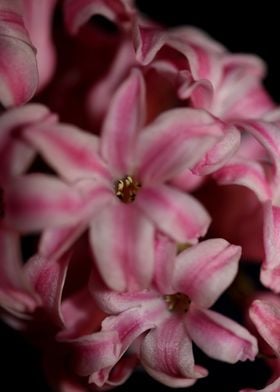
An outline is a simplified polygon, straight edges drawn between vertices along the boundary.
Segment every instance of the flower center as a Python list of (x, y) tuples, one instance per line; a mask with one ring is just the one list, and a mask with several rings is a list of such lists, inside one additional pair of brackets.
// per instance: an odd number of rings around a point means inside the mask
[(168, 310), (174, 312), (183, 313), (188, 311), (191, 302), (190, 298), (186, 295), (181, 293), (176, 293), (174, 294), (164, 295), (164, 297), (163, 298), (167, 305)]
[(115, 186), (115, 194), (122, 202), (127, 204), (133, 202), (139, 189), (141, 186), (141, 184), (135, 180), (132, 176), (128, 175), (126, 175), (126, 176), (116, 181)]

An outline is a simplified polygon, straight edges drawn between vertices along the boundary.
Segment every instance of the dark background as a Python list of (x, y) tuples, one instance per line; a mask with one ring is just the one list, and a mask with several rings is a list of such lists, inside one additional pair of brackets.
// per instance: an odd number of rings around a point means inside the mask
[[(279, 53), (280, 41), (279, 26), (277, 22), (278, 14), (275, 7), (266, 2), (262, 2), (262, 6), (255, 5), (249, 10), (245, 10), (243, 5), (232, 2), (224, 2), (221, 6), (208, 1), (206, 5), (201, 2), (194, 3), (186, 0), (158, 1), (144, 1), (138, 0), (138, 5), (141, 10), (147, 13), (155, 19), (170, 26), (175, 25), (189, 24), (200, 27), (226, 46), (230, 51), (257, 54), (264, 59), (268, 66), (268, 73), (265, 83), (269, 91), (276, 101), (280, 102), (280, 57)], [(40, 365), (40, 356), (22, 337), (4, 325), (0, 324), (1, 348), (1, 391), (8, 392), (23, 390), (41, 392), (48, 392), (51, 390), (46, 386)], [(260, 362), (240, 364), (233, 366), (224, 364), (216, 361), (206, 360), (201, 353), (197, 353), (198, 363), (205, 363), (211, 374), (207, 379), (199, 381), (194, 387), (186, 389), (186, 391), (195, 392), (213, 391), (218, 392), (237, 392), (239, 388), (247, 386), (262, 387), (268, 375), (268, 370), (264, 368)], [(161, 392), (173, 390), (157, 383), (142, 373), (136, 373), (124, 386), (117, 388), (115, 392), (121, 392), (147, 389)], [(220, 306), (226, 306), (228, 314), (235, 311), (227, 303)]]

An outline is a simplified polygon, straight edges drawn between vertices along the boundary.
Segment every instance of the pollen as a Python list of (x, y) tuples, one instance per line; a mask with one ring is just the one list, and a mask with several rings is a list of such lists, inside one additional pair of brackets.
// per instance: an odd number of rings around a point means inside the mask
[(191, 302), (190, 298), (186, 295), (181, 293), (176, 293), (174, 294), (170, 294), (166, 295), (165, 294), (163, 298), (167, 305), (168, 310), (172, 312), (180, 313), (184, 313), (188, 311)]
[(115, 186), (115, 194), (122, 202), (127, 204), (133, 202), (135, 199), (138, 191), (141, 186), (142, 185), (131, 176), (130, 175), (126, 175), (126, 176), (116, 181)]

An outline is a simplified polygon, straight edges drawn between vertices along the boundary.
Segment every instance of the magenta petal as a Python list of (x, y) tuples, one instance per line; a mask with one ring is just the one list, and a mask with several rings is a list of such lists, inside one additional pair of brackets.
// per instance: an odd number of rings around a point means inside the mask
[(133, 69), (128, 79), (120, 86), (111, 103), (108, 114), (105, 119), (101, 139), (101, 153), (103, 157), (107, 162), (116, 176), (127, 174), (131, 174), (134, 169), (136, 137), (145, 120), (145, 111), (144, 100), (145, 96), (144, 81), (142, 76), (139, 70)]
[(180, 253), (177, 257), (172, 282), (173, 288), (178, 291), (187, 294), (196, 305), (207, 308), (213, 305), (219, 297), (233, 281), (237, 273), (238, 267), (238, 263), (241, 253), (241, 248), (238, 246), (230, 245), (226, 240), (220, 239), (211, 239), (202, 242)]
[(271, 346), (275, 353), (279, 354), (280, 350), (280, 307), (275, 304), (264, 301), (257, 300), (252, 303), (249, 311), (250, 317), (254, 323), (258, 331), (267, 343)]
[(59, 174), (69, 181), (74, 181), (85, 178), (101, 177), (110, 178), (107, 169), (97, 154), (99, 139), (95, 136), (87, 133), (73, 126), (67, 125), (55, 125), (51, 126), (33, 127), (25, 130), (24, 134), (29, 143), (39, 150), (46, 160), (53, 168), (57, 170)]
[(141, 345), (141, 352), (140, 357), (144, 367), (147, 366), (151, 369), (167, 375), (176, 379), (181, 378), (197, 378), (201, 375), (196, 373), (194, 365), (194, 361), (192, 349), (192, 344), (185, 330), (181, 317), (176, 316), (172, 317), (169, 317), (145, 336)]
[(166, 185), (159, 185), (156, 187), (146, 187), (140, 190), (136, 202), (137, 204), (150, 219), (155, 223), (157, 227), (175, 241), (184, 243), (185, 242), (195, 242), (199, 237), (204, 235), (206, 232), (210, 223), (210, 217), (204, 208), (196, 199), (191, 196)]
[(0, 94), (0, 100), (4, 106), (9, 106), (21, 104), (27, 102), (32, 96), (37, 88), (38, 80), (37, 64), (36, 62), (35, 51), (31, 44), (26, 30), (24, 25), (20, 6), (20, 2), (4, 0), (0, 5)]
[(186, 327), (191, 338), (197, 346), (201, 348), (206, 354), (212, 358), (224, 361), (230, 363), (236, 363), (237, 361), (254, 360), (258, 350), (256, 338), (249, 333), (246, 329), (228, 318), (210, 310), (200, 310), (191, 305), (185, 321)]
[(157, 183), (170, 180), (176, 175), (180, 174), (185, 168), (191, 168), (201, 160), (205, 153), (212, 148), (217, 141), (223, 137), (222, 125), (208, 113), (202, 110), (180, 108), (167, 111), (159, 116), (151, 125), (147, 126), (139, 136), (138, 159), (140, 163), (138, 170), (139, 178), (147, 183)]
[(270, 288), (274, 291), (278, 293), (280, 292), (280, 262), (279, 258), (280, 244), (280, 208), (276, 206), (272, 206), (271, 202), (266, 202), (264, 209), (264, 239), (265, 259), (262, 265), (261, 274), (261, 281), (265, 286)]
[(65, 226), (76, 223), (80, 219), (84, 208), (82, 199), (79, 193), (74, 189), (60, 181), (54, 177), (38, 174), (33, 174), (26, 176), (18, 177), (8, 184), (5, 188), (5, 218), (8, 224), (20, 230), (29, 232), (55, 226)]
[(31, 285), (41, 298), (44, 309), (49, 314), (53, 321), (60, 325), (64, 325), (61, 309), (61, 298), (70, 258), (69, 254), (65, 254), (62, 258), (55, 261), (39, 255), (35, 256), (31, 259), (28, 262), (25, 266), (25, 273)]
[(135, 205), (126, 205), (117, 200), (95, 216), (91, 224), (90, 239), (96, 258), (97, 265), (102, 277), (108, 286), (114, 290), (121, 291), (138, 288), (144, 288), (148, 287), (151, 281), (154, 267), (154, 228), (150, 221), (139, 211)]

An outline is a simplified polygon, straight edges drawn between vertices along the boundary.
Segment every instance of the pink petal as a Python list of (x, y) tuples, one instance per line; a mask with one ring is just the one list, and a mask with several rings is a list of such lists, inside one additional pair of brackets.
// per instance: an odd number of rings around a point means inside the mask
[(112, 0), (114, 1), (106, 0), (66, 0), (64, 5), (65, 17), (66, 24), (70, 32), (74, 34), (78, 31), (80, 27), (88, 21), (92, 16), (97, 15), (101, 15), (111, 21), (116, 22), (122, 22), (126, 19), (128, 19), (130, 10), (129, 3), (128, 1), (120, 0)]
[(176, 176), (171, 180), (171, 184), (175, 186), (175, 187), (187, 192), (190, 192), (196, 189), (205, 181), (204, 177), (193, 174), (188, 168), (181, 173)]
[(138, 159), (140, 164), (138, 170), (139, 179), (150, 183), (157, 183), (170, 180), (175, 176), (187, 168), (191, 168), (201, 160), (205, 153), (223, 136), (222, 125), (205, 111), (190, 109), (180, 108), (167, 111), (161, 115), (139, 135), (139, 155)]
[[(174, 388), (185, 388), (193, 385), (197, 380), (198, 379), (187, 378), (170, 376), (165, 373), (157, 371), (143, 364), (143, 366), (147, 373), (153, 378), (163, 384), (169, 387)], [(208, 375), (202, 371), (201, 374), (202, 377)], [(197, 373), (198, 373), (200, 369), (196, 367), (196, 369)]]
[(135, 154), (135, 149), (136, 137), (140, 128), (143, 124), (145, 119), (145, 88), (143, 78), (141, 72), (134, 68), (130, 75), (120, 87), (111, 102), (108, 114), (105, 119), (101, 139), (101, 153), (103, 157), (108, 163), (115, 176), (119, 176), (131, 173), (134, 168)]
[(254, 360), (258, 350), (256, 339), (243, 327), (228, 318), (210, 310), (200, 310), (192, 306), (191, 306), (187, 314), (186, 321), (186, 326), (189, 334), (194, 343), (203, 350), (206, 354), (212, 358), (224, 361), (230, 363), (236, 363), (237, 361)]
[(200, 161), (193, 170), (193, 173), (199, 175), (206, 175), (212, 173), (220, 168), (235, 154), (239, 147), (240, 143), (240, 132), (236, 128), (231, 126), (225, 129), (224, 138), (219, 142), (209, 151), (207, 153), (201, 162)]
[(65, 226), (74, 224), (81, 219), (81, 215), (83, 211), (83, 201), (79, 193), (74, 189), (53, 177), (39, 174), (33, 174), (26, 176), (18, 177), (8, 184), (5, 189), (4, 199), (5, 205), (5, 218), (8, 224), (22, 231), (27, 232), (57, 226)]
[(276, 206), (272, 206), (270, 202), (266, 202), (264, 209), (264, 237), (265, 259), (262, 265), (261, 274), (261, 282), (267, 287), (273, 290), (274, 292), (279, 293), (280, 289), (279, 281), (280, 275), (280, 262), (279, 258), (280, 244), (280, 208)]
[(178, 242), (193, 242), (197, 241), (198, 237), (203, 236), (206, 232), (210, 223), (210, 218), (207, 212), (199, 202), (191, 196), (166, 185), (159, 185), (156, 187), (146, 187), (140, 190), (137, 196), (136, 202), (139, 207), (155, 224), (158, 228), (174, 240)]
[(154, 227), (138, 209), (133, 205), (126, 205), (117, 200), (115, 202), (95, 216), (91, 225), (90, 239), (96, 258), (97, 265), (102, 277), (108, 286), (114, 290), (121, 291), (131, 289), (148, 287), (151, 281), (154, 267)]
[(245, 186), (250, 189), (256, 194), (260, 201), (265, 201), (272, 197), (272, 192), (271, 187), (267, 178), (266, 171), (266, 167), (260, 163), (250, 159), (234, 157), (219, 170), (214, 174), (215, 179), (217, 180), (219, 184), (226, 185), (232, 185), (232, 184)]
[(276, 304), (267, 302), (265, 301), (255, 300), (252, 304), (249, 311), (250, 317), (257, 329), (260, 334), (266, 342), (270, 345), (277, 355), (279, 355), (280, 351), (280, 308)]
[(32, 43), (36, 48), (36, 56), (38, 65), (39, 77), (39, 84), (41, 88), (47, 83), (53, 74), (55, 63), (55, 54), (54, 47), (51, 41), (51, 36), (52, 18), (55, 4), (58, 0), (44, 0), (39, 2), (35, 0), (23, 0), (24, 22), (30, 35)]
[(0, 248), (1, 252), (0, 275), (0, 305), (8, 311), (12, 313), (16, 312), (23, 313), (28, 313), (33, 311), (39, 302), (40, 302), (25, 278), (23, 271), (23, 266), (20, 257), (20, 247), (19, 236), (14, 231), (10, 231), (6, 229), (0, 229)]
[(61, 302), (63, 289), (70, 258), (69, 254), (65, 254), (61, 259), (55, 261), (39, 255), (35, 256), (31, 259), (28, 262), (25, 266), (25, 273), (31, 285), (41, 298), (44, 309), (49, 315), (54, 322), (61, 326), (65, 323), (61, 312)]
[(69, 181), (74, 181), (85, 178), (92, 178), (97, 176), (103, 178), (110, 178), (105, 166), (97, 154), (98, 144), (98, 138), (83, 131), (73, 126), (67, 125), (57, 125), (53, 126), (33, 127), (25, 130), (25, 137), (44, 157), (49, 164), (58, 171), (59, 174)]
[(140, 357), (143, 364), (151, 369), (176, 379), (193, 378), (201, 377), (195, 370), (192, 348), (192, 344), (185, 330), (181, 317), (177, 316), (169, 317), (154, 329), (148, 332), (141, 345), (141, 350)]
[(241, 248), (237, 246), (231, 245), (225, 240), (221, 239), (210, 239), (193, 246), (180, 253), (177, 257), (172, 282), (173, 288), (177, 291), (188, 295), (195, 304), (202, 307), (207, 308), (213, 305), (220, 296), (233, 281), (238, 271), (238, 263), (241, 253)]
[(34, 95), (38, 82), (38, 76), (35, 51), (31, 44), (26, 30), (23, 21), (21, 9), (19, 1), (2, 0), (0, 6), (0, 60), (0, 100), (4, 106), (11, 106), (21, 104), (26, 102)]

